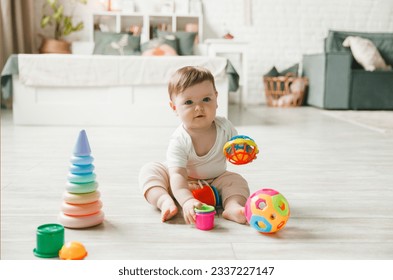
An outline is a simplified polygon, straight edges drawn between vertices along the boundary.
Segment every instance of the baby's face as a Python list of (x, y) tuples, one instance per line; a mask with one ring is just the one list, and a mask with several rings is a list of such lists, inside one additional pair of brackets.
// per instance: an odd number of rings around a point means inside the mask
[(177, 95), (174, 99), (172, 103), (172, 107), (177, 113), (184, 125), (186, 129), (190, 130), (195, 129), (203, 129), (210, 128), (212, 123), (215, 119), (217, 106), (217, 91), (216, 93), (213, 86), (210, 81), (205, 81), (188, 88), (183, 92)]

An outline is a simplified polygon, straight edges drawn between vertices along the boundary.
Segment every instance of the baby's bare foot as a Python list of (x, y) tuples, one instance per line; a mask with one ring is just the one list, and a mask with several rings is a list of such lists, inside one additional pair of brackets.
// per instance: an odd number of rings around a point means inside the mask
[(244, 211), (244, 207), (243, 207), (239, 205), (232, 205), (234, 206), (225, 207), (227, 208), (223, 211), (222, 216), (226, 219), (236, 222), (240, 224), (245, 224), (247, 221)]
[(178, 210), (175, 204), (168, 203), (168, 205), (165, 201), (161, 210), (161, 214), (162, 222), (164, 222), (170, 219), (176, 215), (178, 211)]
[(160, 197), (159, 202), (159, 206), (158, 206), (161, 211), (161, 216), (162, 222), (164, 222), (170, 219), (177, 214), (178, 210), (176, 205), (172, 198), (168, 195), (163, 195), (165, 196)]

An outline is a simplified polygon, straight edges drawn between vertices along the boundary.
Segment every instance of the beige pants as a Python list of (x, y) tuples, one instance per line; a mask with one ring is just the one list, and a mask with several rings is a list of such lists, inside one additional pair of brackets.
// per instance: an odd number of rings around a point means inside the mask
[[(220, 196), (222, 200), (222, 205), (225, 209), (226, 202), (229, 197), (237, 195), (244, 197), (246, 199), (249, 197), (250, 193), (247, 181), (240, 175), (232, 172), (226, 171), (221, 175), (215, 178), (211, 179), (205, 179), (205, 181), (212, 185), (217, 189)], [(167, 190), (169, 194), (173, 197), (170, 185), (168, 169), (165, 164), (157, 162), (152, 162), (143, 166), (140, 172), (139, 177), (139, 184), (144, 196), (146, 197), (146, 194), (149, 189), (153, 187), (161, 187)], [(191, 184), (196, 179), (190, 179)]]

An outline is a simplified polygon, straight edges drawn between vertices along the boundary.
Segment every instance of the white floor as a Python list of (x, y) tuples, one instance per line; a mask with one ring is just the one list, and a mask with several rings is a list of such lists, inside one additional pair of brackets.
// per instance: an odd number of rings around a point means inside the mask
[(51, 127), (13, 126), (10, 111), (2, 111), (1, 120), (1, 259), (36, 259), (32, 251), (35, 247), (36, 229), (41, 224), (56, 222), (64, 191), (70, 155), (80, 129), (86, 129), (95, 161), (97, 178), (106, 216), (106, 221), (102, 225), (89, 229), (77, 230), (65, 229), (65, 241), (78, 240), (84, 244), (89, 252), (88, 259), (267, 259), (304, 260), (351, 259), (376, 260), (393, 258), (393, 135), (364, 127), (325, 114), (323, 110), (308, 107), (285, 109), (256, 107), (240, 113), (233, 107), (229, 115), (240, 133), (253, 137), (261, 150), (257, 161), (245, 166), (228, 166), (232, 170), (239, 172), (248, 180), (252, 191), (268, 187), (278, 189), (288, 200), (291, 207), (291, 217), (285, 229), (273, 235), (262, 235), (249, 226), (236, 224), (220, 217), (216, 218), (216, 227), (210, 231), (200, 231), (193, 226), (184, 224), (180, 214), (168, 223), (160, 223), (160, 213), (149, 206), (140, 195), (137, 184), (137, 173), (143, 163), (154, 160), (164, 160), (167, 141), (174, 128), (157, 126), (153, 128), (107, 127)]

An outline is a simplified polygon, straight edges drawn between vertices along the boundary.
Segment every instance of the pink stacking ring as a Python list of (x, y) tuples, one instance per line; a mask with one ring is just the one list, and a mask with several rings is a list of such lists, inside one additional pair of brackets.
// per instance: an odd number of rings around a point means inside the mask
[(65, 227), (70, 228), (85, 228), (95, 226), (102, 223), (104, 220), (104, 214), (101, 210), (97, 213), (92, 215), (76, 217), (67, 215), (63, 213), (60, 213), (58, 217), (59, 222)]
[(82, 216), (91, 215), (100, 211), (102, 207), (102, 202), (99, 200), (92, 203), (84, 204), (71, 204), (64, 202), (63, 203), (61, 207), (61, 210), (64, 214), (72, 216)]

